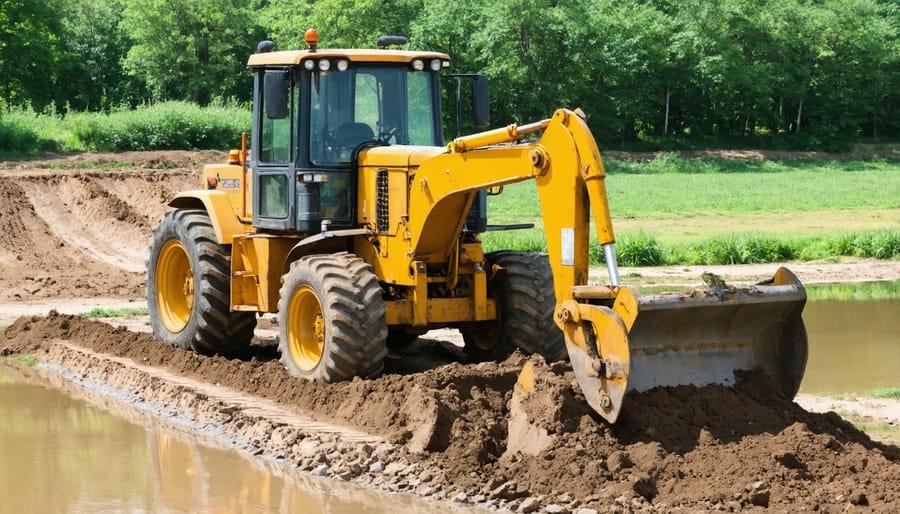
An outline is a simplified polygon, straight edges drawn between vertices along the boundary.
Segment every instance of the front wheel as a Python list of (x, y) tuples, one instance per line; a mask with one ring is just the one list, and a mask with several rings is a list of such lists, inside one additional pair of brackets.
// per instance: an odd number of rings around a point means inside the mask
[(350, 379), (355, 376), (372, 377), (382, 372), (387, 351), (386, 340), (387, 336), (386, 311), (381, 288), (369, 265), (354, 255), (343, 252), (331, 255), (316, 255), (304, 257), (293, 263), (289, 272), (283, 276), (279, 303), (280, 349), (282, 361), (290, 374), (310, 379), (331, 382)]
[(147, 291), (148, 308), (152, 332), (156, 338), (174, 346), (207, 354), (231, 354), (249, 346), (256, 323), (255, 312), (231, 312), (230, 307), (230, 247), (217, 243), (214, 230), (206, 211), (194, 209), (180, 209), (167, 213), (152, 236), (147, 267), (148, 272)]

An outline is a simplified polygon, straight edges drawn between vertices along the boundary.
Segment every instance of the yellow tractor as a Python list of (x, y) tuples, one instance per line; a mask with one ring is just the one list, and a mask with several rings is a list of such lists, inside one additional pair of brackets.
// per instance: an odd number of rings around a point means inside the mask
[[(380, 374), (389, 345), (402, 345), (433, 328), (452, 327), (462, 332), (466, 351), (472, 359), (500, 358), (517, 348), (553, 360), (568, 357), (588, 402), (605, 420), (615, 422), (626, 390), (677, 384), (734, 383), (736, 370), (763, 369), (789, 397), (797, 392), (806, 364), (807, 342), (801, 315), (806, 298), (804, 288), (790, 271), (781, 268), (769, 282), (744, 289), (721, 287), (708, 291), (643, 297), (620, 282), (600, 152), (581, 112), (559, 109), (549, 119), (461, 136), (443, 145), (440, 76), (450, 63), (446, 53), (389, 49), (406, 38), (381, 37), (378, 49), (327, 49), (317, 47), (318, 34), (312, 29), (306, 33), (307, 50), (277, 51), (265, 40), (247, 63), (255, 78), (252, 136), (222, 164), (205, 166), (199, 189), (179, 193), (152, 238), (148, 263), (148, 302), (155, 337), (184, 349), (227, 354), (249, 345), (259, 313), (278, 313), (283, 364), (293, 375), (330, 382)], [(512, 251), (483, 252), (481, 236), (487, 229), (485, 194), (527, 179), (537, 184), (549, 254)], [(608, 271), (608, 284), (592, 286), (588, 279), (589, 232), (592, 215)], [(472, 75), (473, 123), (483, 126), (487, 116), (487, 80), (481, 75)]]

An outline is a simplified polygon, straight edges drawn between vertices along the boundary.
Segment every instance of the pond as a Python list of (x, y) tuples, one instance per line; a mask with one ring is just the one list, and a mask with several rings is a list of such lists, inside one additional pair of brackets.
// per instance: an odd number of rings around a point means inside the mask
[(154, 426), (153, 417), (121, 403), (114, 414), (83, 399), (77, 399), (61, 391), (60, 387), (77, 396), (81, 394), (72, 386), (48, 378), (38, 370), (20, 370), (0, 363), (0, 512), (69, 513), (126, 512), (208, 513), (231, 512), (273, 513), (278, 512), (318, 513), (471, 512), (475, 510), (429, 501), (407, 494), (392, 494), (297, 472), (277, 462), (249, 456), (242, 452), (225, 447), (215, 448), (169, 427)]
[(900, 298), (871, 300), (816, 300), (808, 302), (803, 314), (809, 341), (809, 356), (806, 373), (801, 386), (801, 392), (822, 395), (836, 395), (848, 393), (867, 393), (877, 389), (900, 388)]

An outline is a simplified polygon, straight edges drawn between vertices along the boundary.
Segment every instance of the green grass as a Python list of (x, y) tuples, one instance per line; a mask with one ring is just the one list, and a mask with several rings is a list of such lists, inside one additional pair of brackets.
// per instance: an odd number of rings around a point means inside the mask
[(2, 357), (4, 361), (12, 363), (19, 363), (23, 364), (27, 366), (35, 366), (39, 361), (35, 356), (27, 355), (9, 355), (11, 356)]
[[(825, 159), (802, 159), (771, 161), (742, 161), (719, 159), (688, 159), (666, 154), (649, 162), (608, 161), (607, 187), (613, 220), (617, 233), (617, 251), (623, 266), (671, 264), (731, 264), (777, 262), (796, 260), (835, 260), (849, 256), (865, 258), (896, 259), (900, 254), (900, 161), (886, 160), (833, 161)], [(488, 198), (489, 222), (500, 224), (532, 222), (537, 229), (484, 235), (486, 249), (539, 249), (543, 247), (542, 220), (536, 183), (529, 181), (506, 186), (502, 194)], [(599, 249), (593, 249), (592, 263), (600, 262)]]
[(900, 280), (885, 281), (858, 283), (819, 284), (806, 285), (807, 295), (810, 300), (893, 300), (900, 299)]
[(838, 411), (838, 415), (850, 422), (858, 429), (864, 432), (872, 439), (887, 444), (900, 445), (900, 426), (891, 424), (885, 421), (875, 420), (871, 418), (851, 413)]
[[(609, 173), (606, 180), (611, 212), (614, 218), (655, 218), (675, 216), (689, 224), (691, 218), (712, 214), (775, 213), (779, 212), (896, 209), (900, 207), (900, 163), (876, 161), (835, 162), (822, 160), (809, 162), (802, 166), (782, 171), (751, 171), (740, 173)], [(534, 222), (541, 219), (536, 186), (533, 180), (504, 187), (504, 193), (488, 198), (490, 220), (499, 223)]]
[(609, 175), (629, 174), (675, 174), (734, 173), (776, 173), (791, 172), (800, 170), (813, 171), (835, 170), (852, 172), (893, 168), (898, 163), (884, 158), (876, 158), (842, 161), (819, 158), (795, 158), (756, 160), (750, 159), (730, 159), (710, 157), (696, 158), (685, 158), (676, 153), (663, 153), (648, 161), (615, 159), (608, 157), (604, 157), (604, 167)]
[(81, 317), (92, 318), (108, 318), (132, 316), (140, 316), (149, 314), (147, 308), (134, 308), (112, 309), (107, 309), (96, 307), (86, 312), (79, 314)]
[(878, 389), (871, 392), (867, 395), (877, 398), (881, 398), (896, 399), (900, 400), (900, 387), (895, 387), (893, 388)]

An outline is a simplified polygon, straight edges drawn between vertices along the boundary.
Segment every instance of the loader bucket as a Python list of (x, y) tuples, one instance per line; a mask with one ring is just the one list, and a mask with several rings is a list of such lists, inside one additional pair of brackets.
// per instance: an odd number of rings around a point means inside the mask
[(784, 395), (792, 398), (799, 389), (807, 361), (807, 336), (801, 316), (806, 300), (805, 289), (795, 275), (785, 268), (780, 268), (771, 280), (746, 288), (732, 288), (638, 297), (638, 315), (628, 335), (631, 357), (630, 390), (645, 390), (656, 386), (724, 384), (734, 385), (735, 371), (762, 369)]
[(620, 288), (612, 308), (570, 301), (563, 302), (557, 310), (556, 322), (566, 335), (566, 345), (575, 374), (586, 400), (595, 411), (612, 424), (617, 419), (625, 391), (640, 391), (659, 386), (724, 384), (734, 385), (737, 371), (761, 369), (785, 396), (793, 397), (799, 388), (805, 369), (807, 357), (807, 336), (801, 316), (806, 300), (805, 290), (795, 275), (785, 268), (780, 268), (771, 280), (746, 288), (725, 287), (709, 290), (641, 296), (626, 288)]

